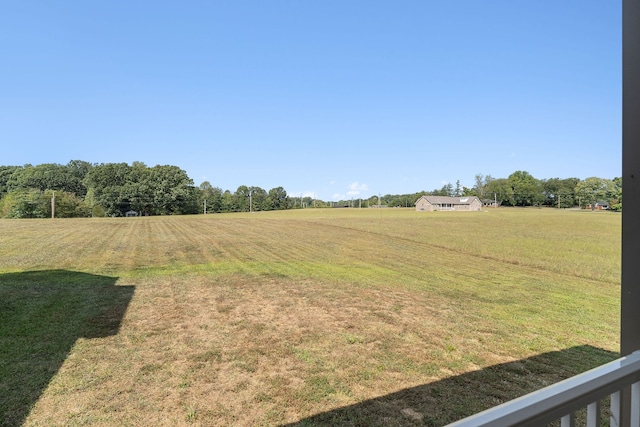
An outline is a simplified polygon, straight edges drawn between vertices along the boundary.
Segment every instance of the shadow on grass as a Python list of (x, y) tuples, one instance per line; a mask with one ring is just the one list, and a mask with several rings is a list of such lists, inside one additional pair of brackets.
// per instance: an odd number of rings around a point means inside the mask
[(505, 402), (614, 360), (620, 356), (616, 353), (586, 345), (543, 354), (513, 362), (493, 366), (394, 393), (315, 415), (286, 426), (292, 427), (318, 426), (442, 426)]
[(22, 424), (46, 387), (63, 363), (77, 339), (106, 337), (117, 334), (123, 317), (134, 292), (133, 286), (114, 286), (118, 278), (61, 270), (49, 270), (18, 273), (0, 274), (0, 426), (17, 426)]

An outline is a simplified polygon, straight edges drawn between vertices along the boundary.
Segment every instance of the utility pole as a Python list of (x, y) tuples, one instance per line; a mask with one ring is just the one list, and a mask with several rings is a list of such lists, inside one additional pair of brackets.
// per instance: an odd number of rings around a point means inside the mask
[(380, 209), (381, 204), (380, 203), (380, 196), (381, 196), (379, 193), (378, 198), (378, 208)]
[(249, 190), (250, 204), (250, 213), (252, 213), (252, 189)]
[(497, 208), (497, 195), (494, 191), (494, 208)]
[(207, 208), (206, 204), (207, 202), (205, 198), (204, 200), (204, 215), (208, 214), (207, 213)]
[(51, 201), (51, 218), (54, 219), (55, 217), (55, 191), (53, 191)]

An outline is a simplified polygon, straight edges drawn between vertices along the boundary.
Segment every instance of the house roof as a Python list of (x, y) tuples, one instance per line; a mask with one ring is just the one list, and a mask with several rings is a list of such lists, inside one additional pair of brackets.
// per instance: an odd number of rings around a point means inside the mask
[(456, 197), (442, 196), (423, 196), (414, 203), (416, 204), (422, 199), (424, 199), (431, 204), (442, 204), (465, 205), (469, 205), (475, 200), (480, 200), (475, 196)]

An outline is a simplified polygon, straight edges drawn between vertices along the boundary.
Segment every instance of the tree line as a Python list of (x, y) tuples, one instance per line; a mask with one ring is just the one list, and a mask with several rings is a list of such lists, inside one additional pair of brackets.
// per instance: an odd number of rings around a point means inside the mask
[(54, 208), (56, 217), (125, 216), (130, 210), (139, 215), (159, 215), (192, 214), (204, 212), (232, 212), (269, 210), (290, 208), (288, 195), (282, 187), (272, 189), (267, 192), (259, 187), (240, 186), (235, 192), (224, 191), (206, 182), (197, 187), (184, 170), (172, 165), (158, 165), (150, 167), (141, 162), (92, 164), (84, 161), (74, 160), (65, 165), (49, 164), (14, 166), (0, 166), (0, 218), (50, 218)]
[[(610, 209), (616, 211), (622, 210), (622, 179), (619, 177), (611, 179), (595, 177), (590, 177), (583, 180), (576, 178), (563, 178), (537, 179), (525, 171), (517, 171), (505, 178), (494, 178), (489, 175), (476, 174), (473, 187), (462, 186), (459, 180), (455, 184), (447, 183), (442, 188), (429, 191), (424, 191), (407, 195), (386, 195), (382, 197), (382, 204), (392, 207), (412, 205), (421, 195), (458, 196), (476, 196), (484, 202), (489, 203), (496, 203), (500, 206), (544, 206), (562, 208), (582, 207), (593, 206), (597, 203), (607, 203)], [(367, 200), (367, 203), (377, 203), (377, 195)]]
[(609, 179), (594, 177), (584, 179), (566, 178), (537, 179), (525, 171), (517, 171), (505, 178), (494, 178), (489, 175), (478, 174), (472, 187), (462, 186), (460, 181), (429, 191), (395, 195), (376, 195), (363, 199), (330, 202), (308, 197), (290, 197), (282, 186), (267, 191), (259, 187), (242, 185), (233, 192), (216, 187), (206, 181), (197, 187), (184, 170), (172, 165), (158, 165), (150, 167), (141, 162), (125, 163), (104, 163), (94, 164), (79, 160), (74, 160), (65, 165), (49, 164), (14, 166), (0, 166), (0, 218), (50, 218), (54, 208), (56, 217), (125, 216), (127, 212), (134, 211), (140, 215), (162, 215), (260, 211), (320, 207), (411, 207), (421, 195), (476, 196), (485, 202), (494, 201), (503, 206), (547, 206), (560, 208), (581, 207), (606, 202), (612, 210), (622, 210), (622, 178)]

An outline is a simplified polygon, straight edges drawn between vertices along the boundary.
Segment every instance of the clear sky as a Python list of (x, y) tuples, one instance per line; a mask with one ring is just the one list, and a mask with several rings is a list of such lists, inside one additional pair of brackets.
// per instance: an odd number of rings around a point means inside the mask
[(439, 189), (447, 182), (472, 187), (477, 173), (504, 179), (515, 170), (526, 170), (538, 179), (599, 176), (608, 179), (621, 175), (621, 0), (329, 0), (127, 1), (6, 0), (0, 6), (0, 165), (63, 163), (76, 159), (94, 163), (142, 161), (149, 166), (171, 164), (183, 168), (197, 185), (204, 181), (233, 193), (241, 184), (266, 189), (281, 186), (291, 195), (312, 195), (325, 201)]

